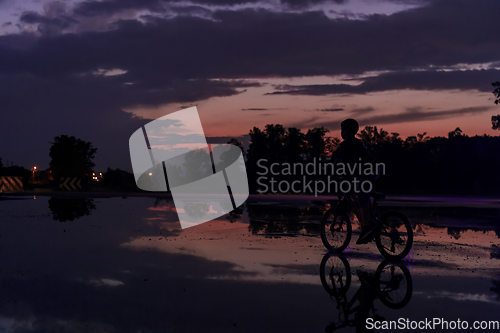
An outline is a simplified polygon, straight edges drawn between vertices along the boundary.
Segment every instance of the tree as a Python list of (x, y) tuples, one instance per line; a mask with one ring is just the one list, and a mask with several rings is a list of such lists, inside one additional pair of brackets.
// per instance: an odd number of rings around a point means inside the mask
[(381, 128), (379, 133), (377, 126), (364, 126), (366, 127), (362, 130), (357, 135), (366, 145), (371, 146), (378, 145), (376, 144), (382, 143), (391, 139), (388, 132), (384, 130)]
[(305, 145), (305, 136), (300, 129), (294, 128), (289, 128), (285, 134), (284, 143), (284, 155), (287, 162), (292, 163), (301, 162), (303, 159), (303, 153)]
[(307, 146), (306, 151), (309, 158), (324, 156), (328, 155), (327, 148), (330, 148), (331, 142), (330, 138), (324, 136), (330, 131), (323, 127), (317, 128), (309, 129), (305, 136), (306, 146)]
[(90, 175), (94, 166), (93, 160), (97, 149), (92, 146), (92, 143), (78, 139), (73, 136), (62, 135), (54, 138), (49, 155), (51, 158), (50, 167), (55, 179), (59, 179), (61, 177), (84, 177)]
[[(493, 93), (495, 96), (495, 104), (499, 104), (500, 102), (500, 81), (492, 83), (493, 87), (495, 87)], [(497, 116), (492, 116), (491, 120), (492, 122), (492, 128), (495, 129), (500, 129), (500, 115), (495, 115)]]
[(458, 126), (455, 130), (448, 133), (448, 138), (451, 139), (456, 137), (460, 137), (463, 136), (462, 130), (461, 130)]
[(100, 183), (104, 186), (114, 188), (127, 188), (136, 189), (136, 185), (135, 180), (133, 174), (118, 168), (116, 169), (112, 169), (108, 167), (106, 172), (103, 175), (102, 180)]
[(492, 83), (492, 86), (496, 88), (493, 91), (494, 96), (495, 94), (496, 101), (495, 99), (495, 104), (499, 104), (500, 102), (500, 81), (499, 81)]
[(498, 116), (492, 116), (492, 120), (491, 118), (492, 124), (492, 128), (495, 129), (500, 129), (500, 115), (496, 115)]

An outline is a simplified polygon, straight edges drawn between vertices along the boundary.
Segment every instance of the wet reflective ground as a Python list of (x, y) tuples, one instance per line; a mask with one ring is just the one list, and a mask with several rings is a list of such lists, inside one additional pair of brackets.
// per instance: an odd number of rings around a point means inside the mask
[[(435, 198), (394, 198), (381, 203), (379, 212), (395, 209), (407, 214), (415, 228), (414, 250), (401, 267), (387, 265), (373, 243), (358, 246), (354, 244), (356, 235), (344, 254), (323, 259), (326, 253), (319, 236), (319, 223), (323, 213), (333, 202), (305, 197), (251, 196), (244, 207), (219, 219), (181, 231), (171, 198), (128, 197), (94, 198), (60, 198), (44, 196), (3, 197), (0, 201), (0, 332), (320, 332), (331, 331), (350, 332), (361, 331), (354, 319), (366, 318), (362, 312), (368, 310), (368, 316), (381, 320), (421, 320), (439, 318), (449, 321), (500, 321), (500, 201)], [(320, 270), (332, 288), (335, 282), (351, 280), (344, 293), (333, 293), (321, 283)], [(360, 307), (346, 317), (349, 310), (342, 301), (354, 299)]]

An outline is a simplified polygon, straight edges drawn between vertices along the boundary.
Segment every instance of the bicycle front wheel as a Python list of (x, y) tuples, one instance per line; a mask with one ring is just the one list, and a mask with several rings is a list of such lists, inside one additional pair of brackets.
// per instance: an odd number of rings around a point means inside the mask
[(413, 285), (411, 275), (408, 269), (401, 263), (397, 263), (385, 261), (378, 266), (376, 273), (376, 278), (378, 282), (379, 292), (379, 298), (383, 304), (392, 309), (399, 309), (407, 305), (412, 297)]
[(320, 265), (320, 276), (321, 282), (324, 288), (330, 295), (335, 296), (346, 293), (350, 286), (351, 282), (351, 271), (350, 266), (346, 258), (330, 252), (324, 256)]
[(376, 244), (378, 249), (383, 256), (388, 259), (395, 260), (403, 259), (410, 252), (413, 242), (413, 230), (410, 221), (402, 214), (398, 212), (392, 211), (383, 215), (381, 219), (381, 224), (378, 229), (375, 238)]
[(321, 225), (321, 235), (322, 241), (325, 247), (330, 251), (340, 252), (344, 250), (348, 245), (350, 241), (352, 233), (352, 229), (351, 222), (347, 214), (340, 212), (339, 213), (331, 209), (326, 212), (323, 218)]

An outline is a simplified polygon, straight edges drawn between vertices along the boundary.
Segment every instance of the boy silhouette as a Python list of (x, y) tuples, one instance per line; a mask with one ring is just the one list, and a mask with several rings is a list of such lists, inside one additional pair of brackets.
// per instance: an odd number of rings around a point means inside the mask
[(362, 229), (361, 233), (356, 244), (365, 244), (371, 241), (371, 236), (373, 232), (370, 220), (370, 212), (371, 204), (370, 193), (366, 193), (361, 190), (361, 183), (368, 180), (373, 183), (377, 177), (376, 175), (366, 175), (359, 171), (359, 167), (353, 167), (360, 162), (364, 169), (365, 163), (374, 163), (375, 159), (371, 156), (363, 142), (355, 137), (359, 129), (359, 123), (354, 119), (346, 119), (341, 124), (341, 135), (343, 139), (335, 153), (336, 157), (334, 164), (343, 163), (347, 172), (354, 169), (354, 172), (348, 175), (346, 180), (353, 180), (353, 189), (356, 195), (359, 209), (356, 213)]

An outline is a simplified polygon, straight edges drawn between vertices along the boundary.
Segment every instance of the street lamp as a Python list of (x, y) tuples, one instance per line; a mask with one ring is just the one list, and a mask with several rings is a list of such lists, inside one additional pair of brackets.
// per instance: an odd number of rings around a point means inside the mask
[(33, 171), (33, 183), (35, 183), (35, 172), (37, 168), (35, 165), (32, 169)]

